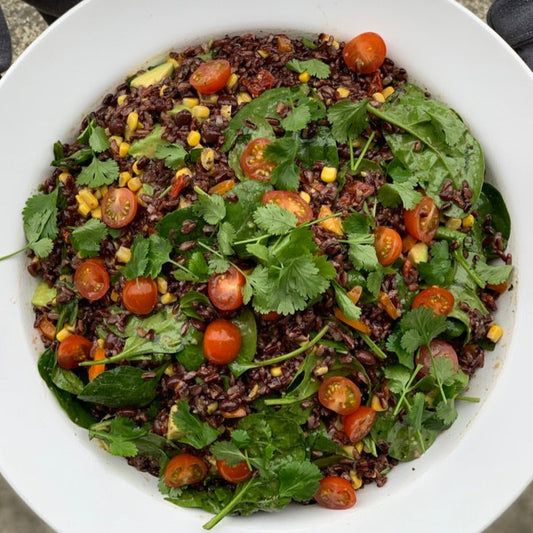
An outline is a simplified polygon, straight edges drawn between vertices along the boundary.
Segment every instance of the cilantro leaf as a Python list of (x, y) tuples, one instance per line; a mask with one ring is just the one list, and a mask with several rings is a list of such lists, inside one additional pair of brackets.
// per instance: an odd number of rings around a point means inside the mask
[(29, 248), (31, 248), (34, 252), (37, 257), (42, 258), (46, 257), (52, 252), (53, 248), (53, 241), (49, 238), (43, 238), (29, 244)]
[(218, 273), (222, 273), (226, 272), (229, 268), (231, 263), (228, 259), (217, 256), (212, 254), (209, 259), (208, 265), (209, 269), (209, 274)]
[(131, 248), (131, 260), (119, 271), (128, 279), (134, 279), (140, 277), (150, 277), (154, 279), (158, 276), (164, 264), (170, 261), (170, 254), (172, 250), (172, 245), (167, 239), (157, 234), (153, 234), (146, 238), (139, 234), (134, 239)]
[(358, 269), (373, 270), (379, 266), (379, 262), (377, 258), (376, 251), (374, 245), (374, 236), (370, 233), (366, 235), (348, 234), (349, 252), (349, 256), (355, 268)]
[(249, 435), (247, 431), (240, 429), (234, 429), (231, 434), (231, 440), (236, 446), (240, 448), (244, 448), (251, 444), (252, 440)]
[(178, 144), (172, 143), (167, 143), (169, 144), (162, 145), (158, 147), (155, 153), (156, 158), (165, 160), (165, 165), (170, 168), (177, 169), (183, 166), (186, 158), (188, 154), (184, 147)]
[(88, 124), (84, 131), (80, 135), (77, 139), (80, 143), (89, 145), (93, 152), (98, 153), (105, 151), (110, 147), (110, 144), (104, 129), (96, 124), (96, 120), (91, 120), (87, 119)]
[(104, 185), (109, 185), (119, 178), (119, 168), (117, 162), (111, 159), (100, 161), (96, 155), (94, 155), (90, 164), (82, 169), (76, 180), (77, 185), (86, 185), (95, 188)]
[(418, 307), (405, 313), (400, 322), (400, 328), (404, 333), (401, 342), (401, 346), (406, 350), (413, 353), (421, 346), (427, 345), (435, 338), (446, 330), (446, 317), (442, 315), (436, 315), (431, 308), (423, 307)]
[(490, 265), (479, 260), (475, 265), (475, 271), (486, 283), (496, 285), (506, 282), (509, 278), (513, 269), (513, 265)]
[(78, 251), (82, 258), (89, 257), (93, 257), (99, 254), (100, 250), (100, 245), (103, 240), (108, 234), (108, 229), (106, 225), (98, 219), (92, 218), (81, 226), (75, 228), (70, 235), (70, 242), (74, 250)]
[(277, 163), (271, 173), (271, 182), (276, 188), (286, 190), (296, 190), (299, 183), (299, 168), (295, 162), (299, 147), (297, 139), (291, 136), (285, 136), (267, 145), (264, 152), (264, 158)]
[(199, 194), (197, 201), (193, 205), (195, 214), (202, 217), (208, 224), (215, 225), (219, 223), (226, 215), (226, 208), (223, 197), (217, 194), (209, 195), (197, 187), (195, 187), (195, 191)]
[(311, 112), (309, 106), (305, 105), (304, 103), (300, 103), (297, 107), (293, 107), (289, 115), (281, 121), (281, 125), (284, 130), (293, 132), (295, 131), (299, 131), (306, 127), (306, 126), (311, 119)]
[(131, 248), (131, 257), (128, 263), (119, 270), (127, 279), (134, 279), (143, 276), (148, 264), (148, 256), (150, 245), (149, 240), (144, 238), (141, 234), (137, 234), (134, 239)]
[(451, 426), (456, 419), (458, 415), (455, 406), (455, 402), (453, 398), (447, 398), (447, 400), (438, 403), (435, 410), (437, 416), (445, 425), (447, 427)]
[(220, 227), (218, 233), (217, 237), (219, 246), (219, 251), (224, 255), (231, 255), (234, 253), (232, 245), (236, 237), (236, 231), (234, 227), (231, 223), (227, 222), (223, 222)]
[(210, 452), (215, 456), (217, 460), (224, 460), (228, 466), (234, 466), (246, 460), (246, 456), (244, 455), (233, 441), (219, 441), (210, 446)]
[(258, 225), (261, 230), (270, 235), (284, 235), (297, 226), (297, 218), (293, 213), (282, 207), (273, 203), (269, 203), (259, 207), (254, 211), (253, 216), (254, 222)]
[(343, 100), (334, 104), (329, 108), (327, 116), (332, 126), (332, 135), (338, 143), (346, 143), (349, 139), (353, 139), (360, 135), (365, 130), (368, 125), (367, 107), (368, 99), (365, 99), (359, 102), (354, 102), (350, 100)]
[(447, 286), (450, 274), (452, 270), (452, 263), (449, 256), (449, 247), (447, 242), (443, 240), (435, 242), (430, 251), (432, 257), (430, 262), (420, 262), (417, 266), (421, 278), (429, 285), (435, 285), (443, 287)]
[(289, 69), (301, 75), (304, 72), (308, 72), (310, 76), (313, 76), (321, 79), (329, 77), (330, 73), (330, 67), (325, 63), (317, 59), (313, 59), (302, 61), (296, 59), (292, 59), (284, 65)]
[(192, 446), (197, 449), (201, 449), (211, 444), (217, 439), (220, 432), (211, 426), (206, 422), (201, 421), (197, 416), (191, 413), (188, 403), (184, 400), (177, 401), (177, 410), (173, 415), (173, 422), (184, 434), (178, 441)]
[(352, 301), (344, 290), (337, 282), (333, 281), (332, 285), (334, 289), (336, 301), (344, 315), (350, 320), (359, 320), (361, 313), (361, 309), (357, 306)]
[(149, 238), (149, 249), (147, 257), (148, 261), (147, 267), (145, 270), (144, 275), (155, 279), (159, 274), (164, 264), (170, 261), (170, 254), (172, 250), (172, 245), (168, 240), (154, 233)]
[(95, 424), (89, 428), (89, 438), (98, 438), (105, 441), (109, 444), (109, 451), (112, 455), (127, 457), (132, 457), (138, 455), (138, 448), (135, 441), (148, 433), (146, 429), (137, 426), (133, 420), (119, 416), (112, 419)]
[(297, 501), (306, 501), (313, 497), (319, 486), (319, 482), (322, 476), (319, 468), (310, 461), (291, 461), (282, 465), (278, 472), (279, 486), (279, 494), (281, 498), (291, 498)]
[(417, 183), (415, 179), (413, 182), (401, 183), (387, 183), (378, 189), (378, 197), (381, 203), (386, 207), (398, 207), (402, 203), (405, 209), (413, 209), (421, 201), (423, 197), (421, 193), (415, 189)]
[(26, 237), (30, 244), (35, 242), (42, 238), (56, 239), (58, 233), (57, 222), (57, 217), (58, 211), (57, 206), (58, 190), (56, 189), (49, 194), (39, 193), (31, 196), (26, 202), (22, 212), (23, 218), (23, 226)]

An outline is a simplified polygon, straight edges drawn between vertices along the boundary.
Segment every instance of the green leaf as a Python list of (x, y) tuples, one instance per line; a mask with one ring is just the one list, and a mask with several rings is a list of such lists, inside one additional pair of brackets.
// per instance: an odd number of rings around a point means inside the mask
[(139, 234), (136, 235), (131, 246), (131, 260), (119, 271), (128, 279), (135, 279), (139, 277), (150, 277), (154, 279), (159, 275), (164, 264), (170, 261), (170, 254), (172, 251), (172, 245), (169, 240), (155, 233), (146, 238)]
[(241, 333), (241, 347), (236, 359), (229, 364), (229, 368), (234, 375), (238, 377), (245, 371), (246, 367), (242, 367), (253, 360), (257, 351), (257, 326), (254, 315), (249, 309), (244, 309), (232, 322), (238, 326)]
[(195, 311), (194, 303), (198, 303), (211, 308), (211, 303), (209, 299), (206, 295), (201, 293), (197, 291), (190, 291), (181, 298), (180, 303), (180, 312), (189, 317), (201, 319), (200, 315)]
[(258, 207), (254, 212), (253, 216), (254, 222), (258, 225), (261, 230), (270, 235), (284, 235), (296, 227), (297, 223), (297, 218), (293, 213), (282, 207), (273, 203), (269, 203), (265, 205)]
[(370, 233), (366, 234), (367, 235), (348, 234), (347, 238), (349, 245), (349, 256), (352, 263), (356, 269), (375, 270), (379, 265), (374, 244), (375, 237)]
[(165, 159), (165, 165), (170, 168), (177, 169), (183, 167), (186, 158), (188, 154), (184, 147), (178, 144), (170, 143), (158, 146), (154, 156), (159, 159)]
[(400, 326), (404, 333), (402, 339), (402, 347), (408, 351), (413, 352), (423, 345), (427, 345), (435, 338), (446, 330), (446, 317), (442, 315), (436, 315), (431, 308), (423, 307), (418, 307), (405, 313), (400, 322)]
[(138, 449), (135, 441), (148, 433), (146, 429), (137, 426), (133, 420), (119, 416), (109, 420), (105, 420), (102, 422), (92, 425), (89, 429), (89, 436), (91, 439), (96, 438), (106, 441), (109, 445), (109, 452), (113, 455), (125, 457), (132, 457), (138, 455)]
[(150, 247), (150, 243), (148, 239), (144, 238), (141, 234), (137, 234), (135, 237), (131, 246), (131, 257), (127, 264), (119, 270), (127, 279), (133, 279), (144, 276), (144, 274), (148, 266), (148, 255)]
[(34, 252), (37, 257), (42, 258), (46, 257), (52, 252), (53, 248), (53, 241), (49, 238), (43, 238), (28, 245)]
[(56, 365), (53, 371), (51, 376), (53, 382), (58, 388), (76, 395), (80, 394), (84, 387), (84, 384), (78, 376), (74, 372), (70, 370), (66, 370)]
[(368, 99), (358, 102), (354, 102), (350, 100), (343, 100), (334, 104), (329, 108), (327, 116), (332, 128), (332, 135), (338, 143), (345, 143), (352, 139), (354, 139), (362, 133), (368, 125), (367, 105)]
[(513, 265), (491, 265), (487, 264), (482, 261), (478, 261), (475, 265), (475, 271), (486, 283), (496, 285), (506, 282), (509, 278), (513, 269)]
[(217, 237), (219, 246), (219, 251), (224, 255), (232, 255), (234, 251), (232, 246), (236, 236), (236, 231), (232, 224), (228, 222), (223, 222), (220, 226)]
[(108, 229), (106, 225), (98, 219), (92, 218), (86, 222), (81, 226), (75, 228), (70, 235), (70, 242), (74, 250), (78, 251), (81, 258), (97, 256), (100, 252), (100, 246), (102, 241), (104, 240), (108, 233)]
[(299, 74), (304, 72), (308, 72), (310, 76), (313, 76), (321, 79), (329, 77), (330, 73), (330, 66), (320, 60), (314, 59), (302, 61), (296, 59), (292, 59), (284, 65), (289, 69)]
[(292, 461), (283, 465), (279, 470), (278, 476), (280, 485), (279, 488), (279, 494), (281, 498), (290, 498), (296, 501), (305, 501), (311, 499), (318, 489), (322, 475), (319, 468), (308, 461)]
[(336, 301), (344, 315), (350, 320), (354, 320), (355, 321), (359, 319), (361, 315), (361, 309), (357, 306), (356, 306), (343, 289), (337, 282), (333, 281), (332, 285), (334, 289)]
[(311, 112), (308, 106), (301, 104), (296, 107), (293, 107), (287, 117), (282, 120), (280, 126), (286, 131), (294, 132), (299, 131), (305, 128), (311, 119)]
[(41, 239), (47, 238), (52, 240), (56, 238), (58, 233), (57, 222), (57, 217), (58, 211), (57, 207), (58, 189), (48, 194), (39, 193), (28, 198), (22, 211), (24, 232), (29, 243), (35, 243)]
[(210, 446), (210, 452), (215, 456), (217, 460), (224, 460), (229, 467), (234, 466), (246, 460), (246, 456), (241, 452), (234, 442), (226, 441), (219, 441)]
[(268, 160), (275, 162), (277, 164), (272, 171), (270, 181), (276, 188), (284, 190), (296, 190), (299, 184), (299, 175), (300, 171), (298, 166), (295, 162), (299, 147), (297, 138), (290, 136), (286, 136), (275, 141), (267, 145), (264, 152), (264, 157)]
[(100, 161), (95, 154), (89, 166), (83, 167), (75, 182), (79, 185), (86, 185), (92, 188), (96, 188), (105, 185), (110, 185), (119, 178), (119, 168), (117, 162), (111, 159)]
[(173, 420), (175, 424), (185, 434), (177, 441), (190, 445), (197, 449), (201, 449), (213, 443), (218, 438), (220, 431), (212, 427), (206, 422), (202, 422), (198, 417), (191, 413), (188, 403), (182, 399), (177, 402), (178, 409), (173, 415)]
[(93, 152), (99, 153), (108, 149), (110, 145), (104, 129), (96, 124), (96, 120), (87, 119), (88, 124), (84, 131), (80, 135), (77, 139), (81, 144), (88, 144)]
[(417, 266), (421, 278), (429, 285), (435, 285), (445, 287), (449, 285), (452, 280), (450, 274), (453, 274), (452, 262), (451, 262), (449, 254), (449, 247), (447, 241), (437, 241), (431, 248), (431, 261), (427, 262), (420, 262)]
[(203, 218), (208, 224), (215, 225), (222, 221), (226, 215), (226, 209), (223, 197), (217, 194), (209, 195), (197, 188), (194, 188), (199, 195), (197, 200), (193, 206), (195, 214)]

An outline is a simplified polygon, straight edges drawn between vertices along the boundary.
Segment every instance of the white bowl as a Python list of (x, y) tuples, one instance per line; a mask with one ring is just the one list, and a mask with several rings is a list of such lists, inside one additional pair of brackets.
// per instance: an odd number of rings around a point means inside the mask
[[(258, 2), (250, 0), (187, 2), (172, 0), (93, 0), (82, 3), (49, 29), (19, 59), (0, 82), (0, 136), (4, 189), (0, 199), (1, 254), (24, 246), (20, 213), (26, 198), (48, 174), (52, 144), (58, 139), (71, 139), (82, 117), (125, 77), (168, 51), (229, 33), (233, 34), (253, 30), (278, 30), (298, 35), (325, 32), (344, 40), (368, 29), (380, 33), (388, 43), (388, 56), (407, 69), (412, 79), (460, 112), (486, 153), (488, 179), (496, 183), (505, 197), (513, 220), (512, 250), (519, 280), (501, 302), (498, 320), (506, 335), (471, 384), (470, 394), (481, 396), (481, 403), (460, 405), (459, 419), (420, 460), (395, 467), (385, 488), (368, 487), (358, 493), (358, 504), (351, 510), (336, 513), (317, 507), (293, 506), (277, 514), (257, 514), (248, 518), (227, 518), (216, 528), (220, 532), (322, 531), (328, 527), (340, 532), (365, 531), (425, 533), (480, 531), (496, 518), (525, 488), (533, 474), (533, 425), (527, 422), (531, 404), (529, 390), (533, 367), (529, 330), (533, 317), (533, 261), (528, 199), (533, 198), (530, 162), (533, 133), (533, 74), (501, 39), (465, 9), (448, 0), (273, 0)], [(36, 363), (40, 348), (32, 323), (30, 300), (33, 285), (21, 255), (0, 265), (2, 277), (0, 404), (0, 471), (29, 505), (58, 532), (90, 533), (99, 528), (107, 533), (174, 530), (199, 531), (209, 515), (203, 511), (182, 509), (165, 502), (158, 492), (155, 479), (131, 469), (124, 460), (108, 455), (88, 441), (87, 434), (68, 420), (38, 375)]]

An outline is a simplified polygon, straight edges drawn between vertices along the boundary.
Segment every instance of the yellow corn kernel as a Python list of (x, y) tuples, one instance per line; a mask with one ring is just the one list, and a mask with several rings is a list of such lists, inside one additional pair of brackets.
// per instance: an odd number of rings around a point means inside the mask
[(311, 200), (311, 198), (309, 194), (305, 191), (301, 191), (299, 194), (299, 195), (305, 202), (309, 204)]
[(204, 148), (201, 153), (200, 159), (202, 166), (206, 171), (210, 171), (214, 168), (215, 156), (215, 151), (211, 148)]
[(252, 399), (253, 398), (257, 395), (259, 388), (259, 386), (256, 382), (248, 394), (248, 398)]
[(108, 186), (106, 185), (104, 185), (98, 188), (99, 191), (102, 196), (102, 197), (106, 195), (108, 191)]
[(116, 144), (117, 147), (121, 147), (120, 146), (123, 141), (123, 137), (115, 135), (109, 137), (109, 141), (111, 145)]
[(203, 105), (197, 105), (191, 108), (191, 112), (192, 116), (198, 119), (205, 119), (209, 117), (210, 115), (210, 110), (207, 106)]
[[(341, 218), (335, 217), (317, 223), (326, 230), (339, 236), (343, 236), (344, 234)], [(318, 218), (321, 219), (334, 214), (328, 206), (322, 205), (319, 212)]]
[(115, 255), (115, 259), (120, 262), (125, 264), (129, 262), (131, 259), (132, 254), (131, 253), (131, 249), (127, 247), (123, 246), (120, 246), (117, 251)]
[(229, 89), (233, 88), (237, 83), (239, 78), (238, 74), (232, 73), (228, 79), (227, 84), (226, 82), (226, 87)]
[(86, 217), (88, 216), (91, 211), (90, 207), (84, 202), (79, 202), (78, 208), (78, 212), (81, 216)]
[(189, 146), (193, 147), (197, 146), (200, 142), (201, 138), (201, 136), (199, 132), (195, 130), (191, 130), (187, 137), (187, 142)]
[(215, 93), (211, 93), (213, 94), (205, 94), (201, 95), (201, 102), (208, 103), (216, 104), (218, 101), (219, 95)]
[(495, 325), (491, 326), (487, 334), (487, 338), (494, 343), (496, 343), (500, 340), (503, 335), (503, 330), (499, 325), (493, 324)]
[(99, 205), (98, 200), (94, 195), (88, 188), (85, 188), (80, 190), (78, 195), (75, 197), (78, 198), (78, 197), (89, 206), (91, 210), (96, 208)]
[(102, 217), (102, 211), (101, 206), (98, 206), (92, 210), (91, 211), (91, 216), (92, 218), (101, 219)]
[(328, 373), (329, 369), (329, 367), (327, 366), (322, 366), (318, 368), (314, 371), (314, 373), (317, 377), (318, 376), (324, 375)]
[(281, 367), (277, 366), (275, 366), (270, 369), (270, 374), (274, 377), (278, 377), (282, 376), (283, 372)]
[(59, 176), (58, 178), (60, 182), (64, 183), (71, 175), (69, 172), (62, 172)]
[(119, 146), (119, 153), (120, 157), (126, 157), (129, 151), (130, 145), (129, 143), (125, 142), (121, 142)]
[(364, 444), (363, 441), (358, 441), (354, 446), (356, 450), (359, 454), (361, 454), (364, 448)]
[(198, 98), (186, 97), (188, 98), (183, 98), (183, 102), (182, 100), (183, 105), (184, 105), (189, 108), (192, 108), (198, 105), (199, 105), (199, 100)]
[(339, 50), (340, 46), (339, 42), (335, 40), (332, 42), (332, 46), (337, 50)]
[(471, 214), (467, 215), (462, 221), (462, 225), (464, 228), (468, 228), (473, 227), (475, 223), (475, 219), (473, 215)]
[(337, 177), (337, 169), (334, 167), (323, 167), (320, 177), (323, 182), (327, 183), (331, 183), (336, 181)]
[(363, 484), (362, 480), (358, 477), (356, 471), (352, 469), (349, 473), (353, 486), (355, 490), (359, 489), (362, 485)]
[(248, 103), (252, 101), (252, 98), (250, 94), (246, 92), (240, 92), (237, 96), (237, 101), (238, 105), (240, 105), (244, 103)]
[(168, 57), (166, 61), (168, 63), (170, 63), (175, 67), (173, 68), (178, 69), (180, 66), (181, 65), (181, 61), (176, 59), (172, 57)]
[(162, 295), (160, 300), (163, 305), (167, 305), (173, 303), (177, 301), (177, 296), (174, 294), (168, 292)]
[(126, 121), (126, 123), (131, 132), (135, 131), (137, 129), (139, 122), (139, 116), (137, 112), (133, 111), (128, 114)]
[(96, 188), (93, 193), (95, 197), (99, 200), (103, 199), (102, 198), (102, 194), (99, 188)]
[(132, 178), (132, 176), (130, 172), (126, 171), (119, 173), (119, 179), (118, 183), (119, 187), (123, 187), (127, 185), (127, 184)]
[(458, 218), (455, 218), (451, 217), (453, 218), (448, 218), (445, 223), (446, 228), (448, 228), (453, 230), (457, 230), (461, 227), (462, 223), (462, 220)]
[(231, 105), (227, 104), (221, 106), (221, 116), (227, 120), (229, 120), (231, 119), (232, 107)]
[(60, 342), (61, 342), (71, 335), (72, 335), (72, 331), (71, 333), (66, 327), (63, 327), (56, 335), (56, 339)]
[(383, 407), (379, 398), (376, 394), (372, 398), (371, 402), (371, 406), (373, 410), (378, 412), (385, 411), (385, 408)]
[(167, 85), (163, 85), (163, 87), (162, 85), (159, 91), (159, 95), (161, 96), (164, 96), (165, 94), (165, 92), (168, 87)]
[(377, 92), (372, 95), (372, 98), (376, 101), (380, 103), (384, 103), (385, 102), (385, 98), (383, 94), (381, 92)]
[(392, 86), (388, 86), (381, 91), (381, 93), (386, 100), (389, 96), (391, 96), (395, 91), (395, 90)]
[(136, 177), (132, 178), (128, 181), (127, 186), (132, 192), (135, 192), (139, 190), (142, 186), (142, 182), (139, 177)]
[(183, 209), (192, 205), (190, 201), (185, 198), (184, 196), (180, 196), (180, 200), (179, 204), (178, 209)]
[(166, 294), (168, 291), (168, 283), (166, 279), (162, 277), (157, 277), (156, 280), (157, 287), (160, 294)]
[(114, 288), (111, 292), (110, 297), (113, 302), (117, 302), (119, 298), (119, 294)]
[(118, 96), (117, 101), (118, 105), (123, 105), (127, 97), (127, 95), (125, 94), (121, 94), (123, 95)]
[(345, 445), (342, 447), (346, 454), (353, 457), (353, 453), (355, 448), (353, 445)]
[(309, 82), (310, 78), (310, 74), (307, 71), (301, 72), (298, 77), (298, 78), (301, 83), (305, 83)]
[(349, 89), (343, 87), (339, 87), (336, 89), (336, 93), (339, 98), (347, 98), (350, 94), (350, 93)]
[(258, 50), (258, 54), (264, 59), (265, 59), (271, 54), (268, 51), (259, 49), (261, 50)]
[(97, 339), (97, 344), (98, 348), (103, 348), (105, 347), (105, 343), (104, 339)]

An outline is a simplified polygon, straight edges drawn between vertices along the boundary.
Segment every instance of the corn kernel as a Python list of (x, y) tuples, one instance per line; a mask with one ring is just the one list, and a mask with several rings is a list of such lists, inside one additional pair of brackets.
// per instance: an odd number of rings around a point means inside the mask
[(95, 209), (91, 210), (91, 216), (92, 218), (101, 219), (102, 217), (102, 211), (101, 206), (97, 206)]
[(131, 252), (130, 248), (124, 246), (120, 246), (115, 255), (115, 259), (120, 262), (125, 264), (129, 262), (131, 259)]
[(162, 277), (157, 277), (156, 282), (159, 294), (166, 294), (168, 291), (168, 283), (166, 279)]
[(168, 292), (162, 295), (160, 300), (163, 305), (168, 305), (177, 301), (177, 296), (174, 294)]
[(60, 182), (64, 183), (71, 175), (69, 172), (62, 172), (59, 176), (58, 178)]
[(202, 166), (206, 171), (210, 171), (214, 168), (215, 156), (215, 151), (211, 148), (204, 148), (201, 153), (200, 159)]
[(108, 187), (107, 185), (103, 185), (98, 189), (102, 197), (106, 195), (108, 191)]
[(170, 376), (174, 375), (175, 372), (174, 365), (168, 365), (164, 371), (164, 374), (168, 376)]
[(332, 42), (332, 46), (337, 50), (339, 50), (340, 46), (339, 42), (335, 40)]
[(271, 376), (275, 377), (279, 377), (282, 376), (283, 372), (281, 367), (277, 366), (270, 368), (270, 372)]
[(136, 177), (132, 178), (128, 181), (127, 186), (132, 192), (135, 192), (139, 190), (142, 186), (142, 182), (139, 177)]
[(362, 480), (358, 477), (356, 471), (352, 469), (349, 473), (353, 486), (355, 490), (359, 489), (362, 485), (363, 484)]
[(462, 223), (462, 220), (458, 218), (455, 218), (451, 217), (453, 218), (448, 218), (445, 223), (445, 227), (450, 229), (453, 230), (457, 230), (461, 227)]
[(496, 343), (500, 340), (503, 335), (503, 331), (501, 327), (495, 324), (491, 326), (487, 334), (487, 338), (494, 343)]
[(91, 210), (89, 206), (84, 202), (80, 202), (78, 206), (78, 212), (81, 216), (86, 217), (88, 216)]
[(329, 371), (329, 367), (327, 366), (321, 366), (314, 371), (314, 374), (317, 376), (325, 375)]
[(215, 93), (211, 93), (213, 94), (205, 94), (201, 95), (201, 101), (205, 103), (209, 103), (216, 104), (218, 101), (219, 95)]
[(135, 131), (137, 129), (139, 122), (139, 116), (137, 112), (133, 111), (128, 114), (126, 121), (127, 126), (131, 132)]
[(120, 157), (126, 157), (129, 151), (130, 145), (129, 143), (125, 142), (121, 142), (119, 146), (119, 153)]
[(380, 103), (384, 103), (385, 102), (385, 98), (383, 94), (381, 92), (377, 92), (372, 95), (372, 98), (376, 101)]
[(125, 94), (121, 94), (123, 95), (118, 96), (117, 101), (118, 105), (123, 105), (127, 97), (127, 95)]
[(221, 116), (227, 120), (229, 120), (231, 119), (232, 107), (231, 105), (227, 104), (221, 106)]
[(72, 331), (71, 333), (66, 327), (63, 327), (56, 335), (56, 339), (60, 342), (61, 342), (71, 335), (72, 335)]
[(301, 83), (305, 83), (309, 82), (310, 78), (310, 74), (307, 71), (301, 72), (298, 77), (298, 78)]
[(336, 90), (337, 97), (342, 98), (347, 98), (350, 94), (350, 93), (349, 89), (342, 87), (338, 87)]
[(97, 344), (98, 348), (103, 348), (105, 347), (105, 343), (104, 339), (99, 339), (101, 338), (97, 339)]
[(192, 116), (198, 119), (205, 119), (209, 117), (210, 115), (210, 110), (207, 106), (203, 105), (197, 105), (191, 108), (191, 112)]
[(356, 450), (359, 454), (361, 454), (364, 448), (364, 444), (363, 441), (358, 441), (354, 446)]
[[(326, 230), (339, 236), (343, 236), (344, 234), (341, 218), (335, 217), (317, 223)], [(318, 217), (319, 219), (324, 218), (333, 214), (331, 210), (328, 206), (322, 205), (320, 209)]]
[(353, 453), (355, 448), (353, 445), (345, 445), (342, 447), (346, 454), (353, 457)]
[(185, 198), (184, 196), (180, 196), (180, 200), (179, 204), (178, 209), (183, 209), (192, 205), (190, 201)]
[(112, 136), (108, 138), (111, 145), (115, 144), (116, 146), (117, 147), (121, 147), (120, 146), (123, 141), (123, 137), (115, 135)]
[(197, 98), (186, 97), (188, 98), (183, 98), (183, 102), (182, 100), (183, 105), (184, 105), (189, 108), (192, 108), (198, 105), (199, 105), (199, 99)]
[(389, 96), (391, 96), (395, 91), (394, 87), (388, 86), (381, 91), (381, 93), (386, 100)]
[(90, 208), (91, 210), (96, 208), (99, 205), (98, 200), (94, 195), (88, 188), (85, 188), (80, 190), (78, 196), (77, 194), (76, 198), (81, 198), (81, 201), (85, 202)]
[(371, 406), (373, 410), (378, 412), (385, 411), (385, 408), (383, 407), (379, 398), (376, 394), (372, 398), (371, 402)]
[(337, 169), (334, 167), (323, 167), (320, 178), (323, 182), (327, 183), (331, 183), (337, 180)]
[(299, 194), (299, 195), (305, 202), (309, 204), (311, 200), (311, 199), (310, 195), (306, 192), (305, 191), (301, 191)]
[(195, 130), (193, 130), (188, 134), (187, 138), (187, 142), (189, 146), (193, 147), (197, 146), (200, 142), (201, 138), (201, 136), (199, 132)]
[(119, 187), (123, 187), (127, 185), (127, 184), (132, 178), (132, 176), (130, 172), (126, 171), (119, 173), (119, 179), (118, 183)]
[(252, 399), (253, 398), (257, 395), (259, 388), (259, 386), (256, 382), (248, 395), (248, 398)]
[(473, 215), (471, 214), (467, 215), (462, 221), (462, 225), (464, 228), (468, 228), (473, 227), (475, 223), (475, 219)]
[(166, 61), (168, 63), (170, 63), (175, 67), (173, 68), (178, 69), (180, 66), (181, 65), (181, 61), (176, 59), (172, 57), (168, 57)]
[(240, 92), (237, 96), (237, 104), (240, 105), (244, 103), (248, 103), (252, 101), (252, 98), (250, 94), (246, 92)]
[(114, 288), (111, 292), (110, 297), (112, 301), (116, 303), (119, 299), (119, 294)]
[(226, 84), (226, 87), (229, 89), (233, 88), (237, 83), (239, 78), (238, 74), (232, 73), (229, 78)]
[(258, 54), (264, 59), (265, 59), (271, 54), (268, 51), (259, 49), (261, 50), (258, 50)]

